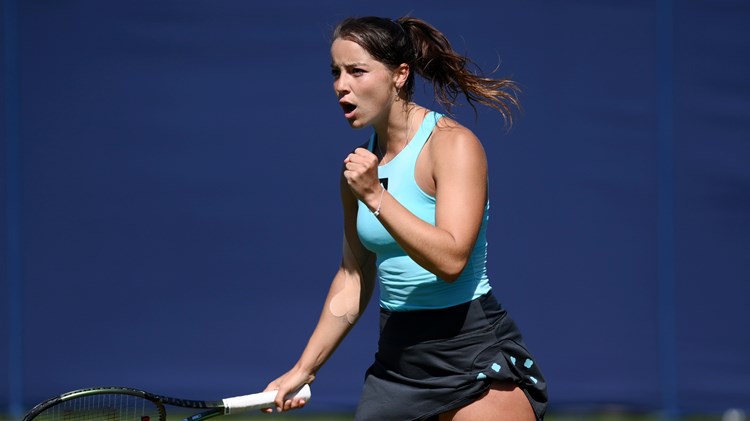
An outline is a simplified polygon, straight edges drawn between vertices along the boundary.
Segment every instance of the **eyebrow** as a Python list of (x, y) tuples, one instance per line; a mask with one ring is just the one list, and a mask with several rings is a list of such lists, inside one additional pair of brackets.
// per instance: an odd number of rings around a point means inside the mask
[[(356, 62), (352, 63), (345, 63), (341, 64), (341, 66), (346, 68), (357, 67), (362, 67), (367, 66), (367, 64), (363, 62)], [(332, 62), (331, 64), (331, 68), (335, 68), (338, 67), (336, 63)]]

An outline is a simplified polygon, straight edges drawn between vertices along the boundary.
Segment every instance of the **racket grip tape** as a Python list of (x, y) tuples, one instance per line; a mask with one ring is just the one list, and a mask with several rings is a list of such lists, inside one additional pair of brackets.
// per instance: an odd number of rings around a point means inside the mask
[[(223, 399), (224, 409), (224, 414), (229, 414), (241, 411), (269, 408), (274, 406), (274, 400), (278, 391), (269, 391), (247, 395), (228, 398)], [(284, 400), (289, 400), (295, 398), (301, 398), (308, 402), (311, 397), (311, 391), (309, 385), (305, 384), (298, 390), (287, 395)]]

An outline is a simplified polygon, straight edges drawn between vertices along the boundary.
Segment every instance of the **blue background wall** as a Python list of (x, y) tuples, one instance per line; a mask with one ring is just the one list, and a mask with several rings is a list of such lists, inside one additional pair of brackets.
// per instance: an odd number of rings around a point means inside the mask
[[(257, 391), (295, 361), (315, 323), (340, 254), (339, 166), (346, 153), (370, 133), (349, 129), (332, 94), (328, 53), (330, 29), (349, 15), (418, 16), (431, 22), (487, 71), (496, 67), (522, 84), (524, 113), (509, 133), (495, 113), (457, 108), (457, 117), (475, 130), (487, 148), (491, 176), (490, 273), (497, 294), (517, 319), (549, 380), (553, 410), (611, 407), (679, 413), (718, 412), (729, 407), (750, 408), (750, 340), (747, 310), (750, 278), (750, 2), (739, 0), (523, 1), (405, 2), (91, 1), (4, 0), (3, 5), (2, 195), (0, 325), (0, 410), (20, 411), (51, 395), (89, 385), (122, 384), (182, 397), (211, 398)], [(376, 342), (375, 303), (319, 376), (309, 411), (353, 408)], [(417, 94), (425, 105), (433, 105), (426, 92)]]

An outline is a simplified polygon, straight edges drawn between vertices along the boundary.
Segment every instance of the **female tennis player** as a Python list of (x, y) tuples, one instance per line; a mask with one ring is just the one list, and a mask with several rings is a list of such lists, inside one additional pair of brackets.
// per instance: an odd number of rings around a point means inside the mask
[(434, 84), (436, 100), (449, 111), (460, 94), (473, 106), (478, 103), (498, 110), (510, 125), (516, 100), (513, 81), (483, 77), (469, 70), (470, 60), (456, 53), (444, 35), (425, 21), (405, 16), (397, 20), (374, 17), (345, 19), (334, 31), (331, 49), (333, 88), (345, 117), (353, 129), (370, 127), (374, 130), (368, 141), (345, 157), (341, 179), (344, 226), (342, 261), (330, 287), (320, 319), (297, 363), (289, 371), (269, 384), (266, 390), (277, 390), (276, 407), (281, 411), (303, 407), (304, 399), (282, 400), (291, 391), (312, 380), (364, 311), (378, 280), (381, 324), (377, 355), (367, 372), (355, 420), (460, 420), (529, 421), (543, 419), (547, 403), (546, 384), (538, 365), (526, 347), (518, 329), (494, 295), (487, 274), (488, 173), (485, 153), (476, 135), (456, 121), (412, 102), (415, 73)]

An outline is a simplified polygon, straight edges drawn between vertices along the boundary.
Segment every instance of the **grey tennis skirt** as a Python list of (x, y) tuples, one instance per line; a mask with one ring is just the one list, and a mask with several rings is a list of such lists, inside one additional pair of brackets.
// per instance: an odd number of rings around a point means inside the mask
[(363, 391), (355, 416), (356, 421), (378, 421), (436, 420), (439, 414), (464, 406), (476, 400), (489, 389), (491, 383), (495, 381), (515, 384), (522, 388), (529, 400), (538, 420), (542, 420), (548, 403), (546, 383), (537, 363), (527, 350), (517, 326), (490, 292), (489, 293), (470, 302), (444, 309), (396, 312), (381, 309), (379, 345), (375, 360), (366, 373)]

